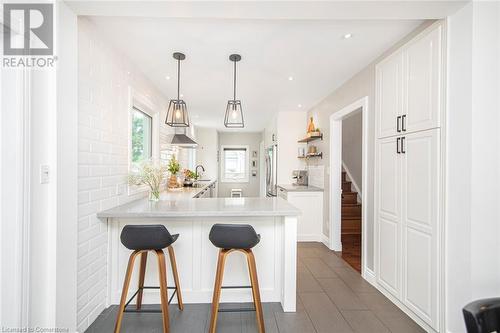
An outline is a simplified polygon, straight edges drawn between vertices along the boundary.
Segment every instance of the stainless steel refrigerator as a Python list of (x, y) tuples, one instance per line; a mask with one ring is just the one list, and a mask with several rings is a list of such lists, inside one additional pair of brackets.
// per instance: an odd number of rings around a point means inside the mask
[(265, 159), (266, 173), (266, 197), (273, 197), (277, 195), (277, 145), (274, 145), (266, 149)]

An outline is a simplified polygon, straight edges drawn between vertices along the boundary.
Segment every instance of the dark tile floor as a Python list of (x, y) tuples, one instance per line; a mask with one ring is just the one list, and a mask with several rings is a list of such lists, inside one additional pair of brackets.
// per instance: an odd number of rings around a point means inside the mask
[[(414, 332), (425, 332), (420, 327), (367, 282), (352, 268), (337, 255), (319, 243), (298, 243), (297, 290), (297, 313), (284, 313), (279, 303), (263, 303), (266, 333), (300, 333), (315, 332), (319, 333), (362, 332), (372, 333), (385, 332), (399, 333)], [(210, 304), (187, 304), (181, 313), (175, 305), (169, 307), (171, 332), (188, 333), (207, 332), (210, 313)], [(220, 313), (217, 332), (245, 333), (257, 332), (254, 312)], [(136, 314), (128, 313), (123, 317), (122, 332), (160, 333), (162, 329), (160, 314)], [(86, 332), (90, 333), (113, 332), (117, 307), (113, 306), (104, 311)], [(239, 306), (248, 307), (248, 305), (240, 304)]]

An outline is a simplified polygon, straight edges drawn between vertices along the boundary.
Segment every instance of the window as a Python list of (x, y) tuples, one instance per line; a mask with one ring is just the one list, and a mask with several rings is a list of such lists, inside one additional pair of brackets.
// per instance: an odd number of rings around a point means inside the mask
[(134, 106), (132, 111), (131, 142), (131, 162), (135, 163), (150, 159), (151, 159), (152, 155), (152, 117), (135, 107)]
[(248, 182), (249, 180), (248, 174), (249, 164), (249, 146), (221, 146), (222, 156), (222, 162), (221, 166), (222, 174), (222, 182)]

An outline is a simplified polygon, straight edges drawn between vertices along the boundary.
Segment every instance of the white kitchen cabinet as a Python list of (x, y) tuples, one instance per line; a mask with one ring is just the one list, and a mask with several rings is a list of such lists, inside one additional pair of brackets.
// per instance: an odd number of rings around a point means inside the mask
[(428, 28), (388, 58), (376, 66), (376, 122), (377, 134), (375, 156), (374, 204), (375, 208), (375, 273), (377, 286), (399, 300), (402, 307), (416, 315), (432, 329), (438, 332), (440, 327), (441, 286), (439, 278), (443, 269), (440, 265), (441, 247), (442, 204), (441, 127), (440, 121), (444, 99), (443, 86), (443, 23), (439, 22)]
[(322, 242), (323, 206), (323, 191), (288, 191), (278, 186), (278, 196), (286, 200), (301, 211), (301, 215), (298, 217), (297, 230), (297, 241), (311, 241)]
[(403, 66), (404, 70), (403, 91), (404, 97), (401, 124), (402, 130), (408, 133), (433, 128), (439, 127), (440, 122), (442, 94), (442, 75), (443, 71), (442, 58), (442, 27), (439, 25), (431, 30), (426, 32), (410, 42), (405, 48), (403, 52)]
[(439, 209), (440, 195), (439, 186), (440, 156), (439, 141), (440, 129), (432, 129), (425, 131), (414, 133), (404, 136), (401, 171), (402, 175), (402, 234), (404, 247), (403, 252), (403, 302), (429, 324), (435, 324), (437, 320), (438, 279)]
[(376, 176), (376, 214), (378, 218), (378, 225), (377, 234), (379, 247), (378, 248), (378, 270), (377, 279), (378, 283), (395, 296), (400, 298), (401, 292), (401, 181), (401, 164), (400, 153), (397, 153), (400, 138), (387, 138), (378, 140), (377, 147), (377, 160), (378, 166)]
[(377, 136), (381, 138), (395, 135), (400, 128), (402, 105), (403, 97), (402, 93), (403, 89), (402, 83), (403, 75), (403, 58), (402, 51), (399, 50), (387, 58), (376, 66), (376, 110)]
[(443, 101), (443, 44), (442, 40), (443, 30), (442, 25), (436, 25), (427, 29), (407, 44), (376, 65), (376, 119), (377, 137), (381, 138), (439, 127)]
[(396, 297), (430, 326), (437, 329), (438, 325), (438, 276), (439, 240), (440, 166), (440, 129), (431, 129), (396, 137), (391, 137), (377, 140), (376, 161), (375, 205), (376, 209), (376, 248), (377, 264), (376, 269), (377, 283)]

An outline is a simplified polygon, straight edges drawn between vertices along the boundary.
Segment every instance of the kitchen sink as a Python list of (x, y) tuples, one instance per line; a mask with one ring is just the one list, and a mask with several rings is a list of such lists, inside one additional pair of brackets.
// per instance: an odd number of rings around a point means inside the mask
[(193, 182), (193, 187), (198, 188), (200, 188), (205, 186), (211, 181), (209, 180), (197, 180), (194, 184)]

